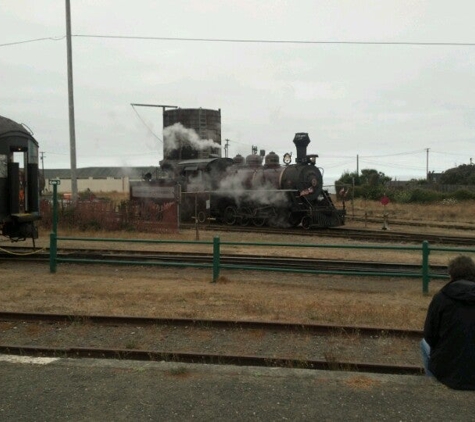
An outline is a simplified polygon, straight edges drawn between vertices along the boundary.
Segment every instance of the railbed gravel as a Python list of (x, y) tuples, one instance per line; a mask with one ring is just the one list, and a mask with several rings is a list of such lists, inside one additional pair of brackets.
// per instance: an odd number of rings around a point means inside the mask
[(160, 352), (188, 352), (233, 355), (252, 355), (276, 358), (283, 358), (376, 363), (408, 365), (420, 365), (418, 340), (388, 336), (363, 337), (357, 334), (345, 335), (325, 335), (300, 331), (269, 331), (261, 329), (230, 329), (203, 327), (158, 325), (152, 326), (124, 326), (102, 325), (78, 322), (73, 323), (14, 322), (0, 322), (1, 344), (6, 345), (48, 347), (81, 347), (155, 351)]

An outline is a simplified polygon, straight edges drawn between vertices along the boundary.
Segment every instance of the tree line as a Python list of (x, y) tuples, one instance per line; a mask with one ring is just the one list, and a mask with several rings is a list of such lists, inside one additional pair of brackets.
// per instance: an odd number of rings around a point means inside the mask
[[(375, 169), (364, 169), (359, 173), (346, 171), (342, 175), (335, 183), (337, 195), (346, 197), (363, 198), (374, 200), (379, 200), (384, 196), (388, 196), (393, 202), (408, 203), (424, 203), (442, 201), (447, 199), (451, 199), (459, 201), (468, 200), (475, 200), (475, 192), (467, 189), (459, 189), (452, 192), (439, 192), (429, 189), (431, 185), (427, 179), (412, 179), (403, 186), (393, 186), (389, 183), (393, 179), (382, 172)], [(467, 165), (465, 164), (447, 170), (441, 174), (437, 181), (438, 184), (475, 186), (475, 165), (471, 164)]]

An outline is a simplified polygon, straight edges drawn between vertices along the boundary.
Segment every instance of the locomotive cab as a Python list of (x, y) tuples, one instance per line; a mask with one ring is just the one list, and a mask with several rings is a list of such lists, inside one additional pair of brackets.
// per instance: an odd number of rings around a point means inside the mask
[(28, 238), (36, 239), (38, 235), (34, 223), (40, 219), (39, 204), (38, 143), (30, 133), (21, 125), (0, 115), (0, 223), (2, 234), (14, 241), (24, 240)]

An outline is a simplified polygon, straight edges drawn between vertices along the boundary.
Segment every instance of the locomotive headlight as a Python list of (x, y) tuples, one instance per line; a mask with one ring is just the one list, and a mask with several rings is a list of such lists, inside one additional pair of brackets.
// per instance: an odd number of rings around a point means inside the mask
[(323, 201), (324, 197), (324, 196), (320, 194), (317, 198), (318, 201)]

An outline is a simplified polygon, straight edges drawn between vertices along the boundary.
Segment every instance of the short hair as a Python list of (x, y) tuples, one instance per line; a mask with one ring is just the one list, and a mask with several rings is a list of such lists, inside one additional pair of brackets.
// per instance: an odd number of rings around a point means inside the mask
[(449, 261), (448, 268), (448, 273), (450, 277), (451, 281), (454, 281), (463, 279), (473, 281), (475, 281), (475, 263), (469, 256), (461, 255), (456, 257)]

